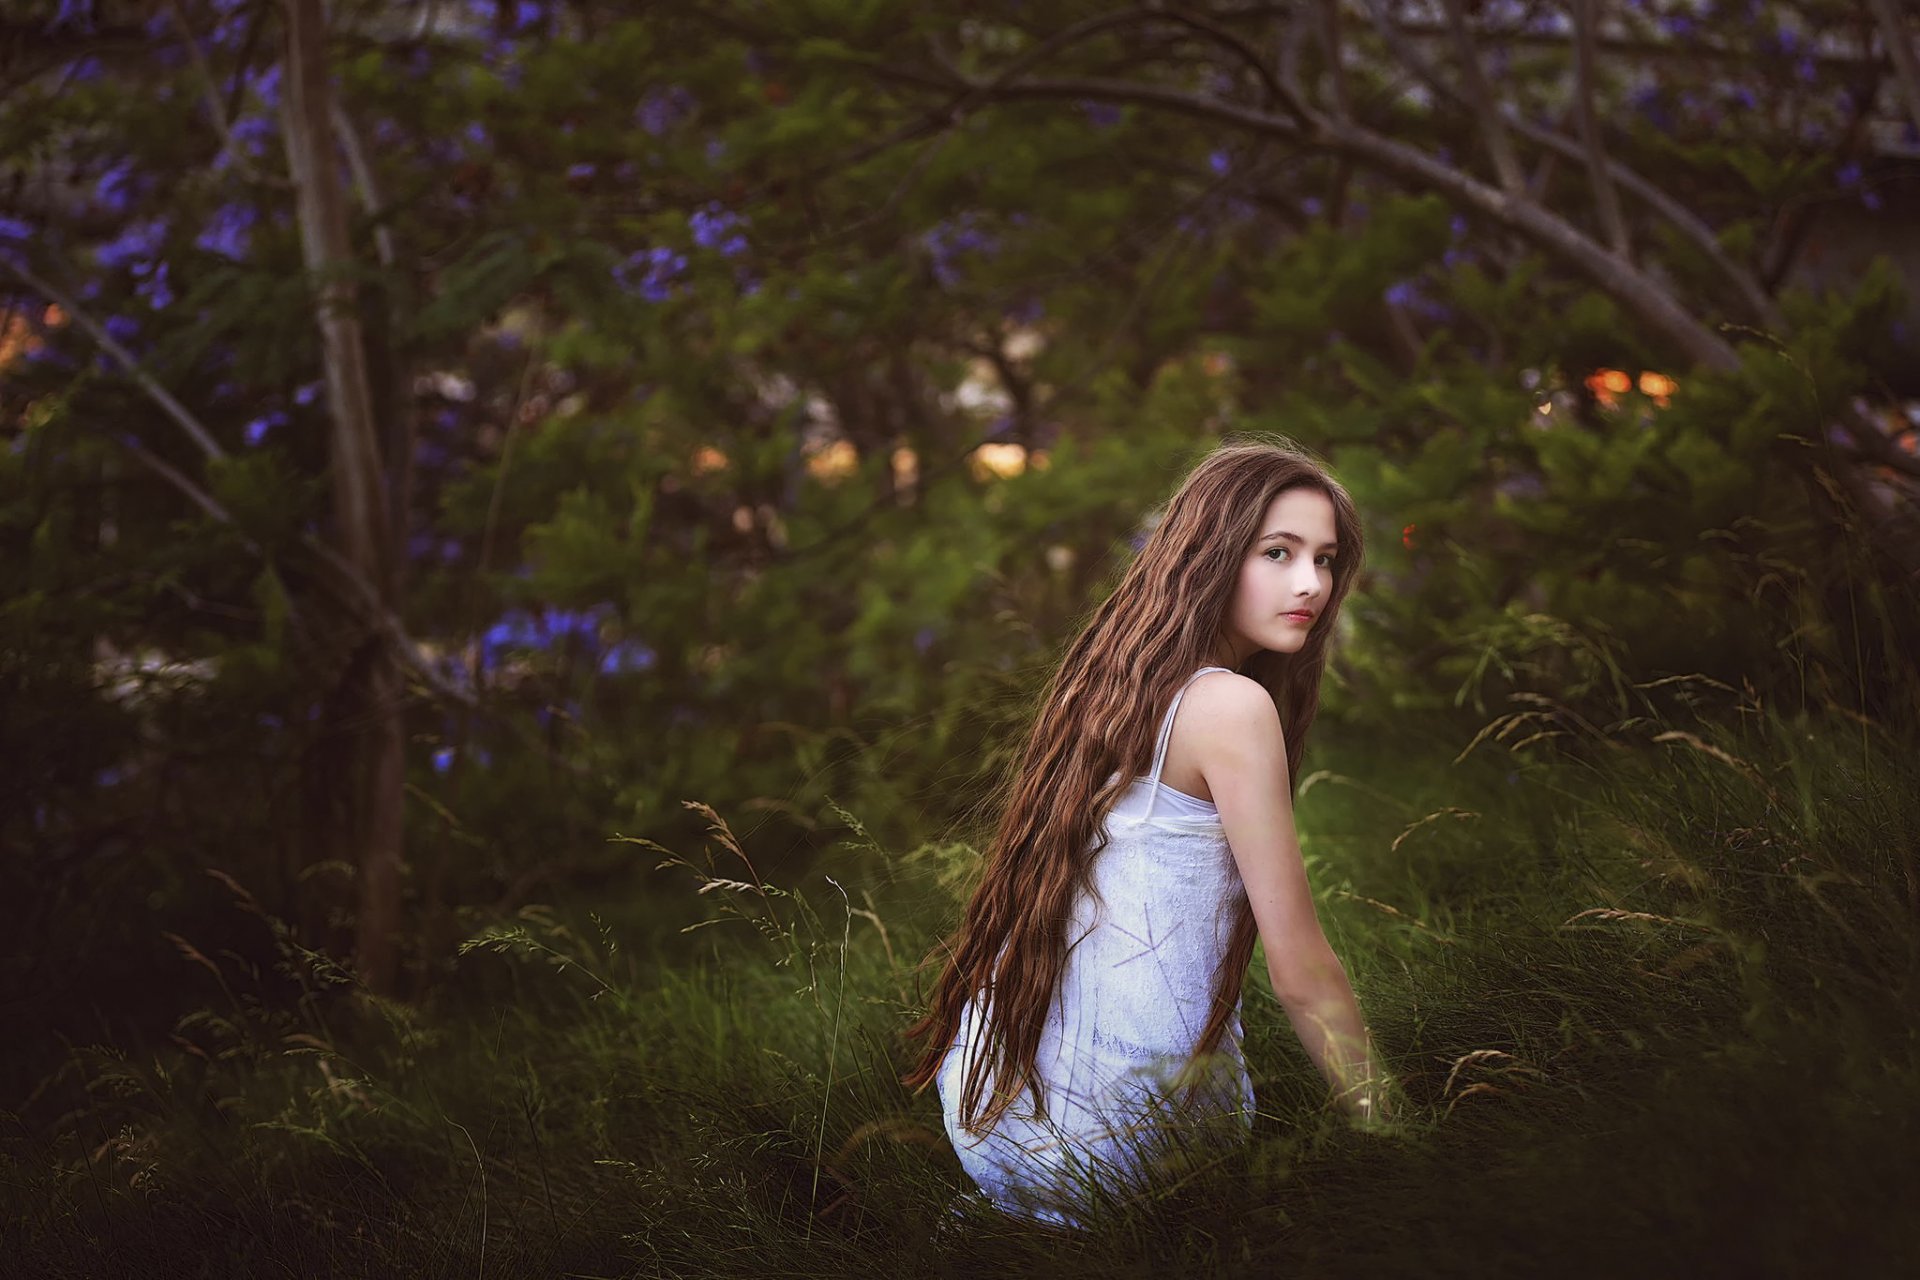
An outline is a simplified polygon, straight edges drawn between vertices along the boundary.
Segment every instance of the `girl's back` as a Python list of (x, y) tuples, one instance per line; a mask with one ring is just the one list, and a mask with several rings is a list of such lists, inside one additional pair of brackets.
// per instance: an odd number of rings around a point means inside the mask
[[(978, 1042), (982, 1012), (977, 991), (936, 1077), (947, 1130), (967, 1172), (999, 1209), (1025, 1217), (1073, 1226), (1089, 1173), (1109, 1183), (1131, 1181), (1175, 1130), (1169, 1110), (1174, 1076), (1188, 1064), (1201, 1037), (1245, 890), (1213, 804), (1168, 789), (1160, 779), (1174, 720), (1187, 687), (1202, 674), (1225, 667), (1202, 667), (1177, 690), (1160, 725), (1151, 770), (1118, 798), (1105, 826), (1110, 840), (1091, 863), (1090, 888), (1077, 896), (1068, 924), (1066, 965), (1045, 1025), (1034, 1067), (1043, 1084), (1044, 1111), (1037, 1113), (1029, 1090), (985, 1132), (968, 1131), (960, 1122), (961, 1084)], [(1250, 1127), (1254, 1097), (1241, 1050), (1242, 1027), (1238, 1007), (1217, 1053), (1204, 1069), (1180, 1119), (1225, 1118)]]

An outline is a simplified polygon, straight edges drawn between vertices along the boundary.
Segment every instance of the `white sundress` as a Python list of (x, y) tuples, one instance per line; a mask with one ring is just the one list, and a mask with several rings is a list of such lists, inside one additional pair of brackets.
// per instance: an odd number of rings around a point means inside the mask
[(1252, 1125), (1254, 1097), (1243, 1054), (1241, 1008), (1237, 1005), (1201, 1085), (1177, 1114), (1167, 1108), (1174, 1075), (1188, 1062), (1207, 1022), (1215, 986), (1245, 892), (1214, 805), (1160, 784), (1173, 721), (1186, 688), (1212, 666), (1195, 671), (1175, 694), (1159, 729), (1150, 776), (1137, 779), (1116, 803), (1105, 825), (1110, 840), (1092, 862), (1092, 889), (1078, 894), (1069, 921), (1067, 961), (1038, 1046), (1035, 1068), (1043, 1083), (1045, 1113), (1037, 1113), (1029, 1087), (982, 1133), (963, 1129), (959, 1114), (964, 1075), (982, 1026), (977, 990), (936, 1076), (946, 1129), (966, 1173), (996, 1209), (1053, 1226), (1082, 1227), (1090, 1181), (1121, 1191), (1135, 1184), (1158, 1153), (1194, 1139), (1193, 1122), (1225, 1123), (1227, 1133), (1243, 1138)]

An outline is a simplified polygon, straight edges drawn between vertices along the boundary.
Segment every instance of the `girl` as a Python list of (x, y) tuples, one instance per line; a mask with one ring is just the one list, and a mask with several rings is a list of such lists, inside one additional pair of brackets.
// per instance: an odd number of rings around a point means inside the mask
[(1337, 1105), (1358, 1117), (1384, 1118), (1385, 1090), (1352, 989), (1316, 918), (1290, 806), (1338, 611), (1361, 566), (1362, 531), (1350, 496), (1309, 454), (1293, 445), (1245, 441), (1219, 446), (1188, 475), (1120, 583), (1069, 648), (1048, 689), (1020, 762), (979, 883), (945, 952), (926, 1015), (905, 1032), (927, 1042), (904, 1083), (916, 1089), (936, 1081), (949, 1134), (967, 1174), (996, 1208), (1032, 1222), (1077, 1228), (1109, 1192), (1138, 1190), (1151, 1168), (1219, 1131), (1242, 1140), (1252, 1123), (1253, 1093), (1242, 1053), (1241, 988), (1257, 936), (1264, 944), (1272, 986)]

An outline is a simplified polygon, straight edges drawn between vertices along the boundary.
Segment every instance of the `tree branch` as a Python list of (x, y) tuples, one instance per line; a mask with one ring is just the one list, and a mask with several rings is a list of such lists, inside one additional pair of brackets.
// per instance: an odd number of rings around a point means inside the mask
[[(1715, 265), (1738, 294), (1754, 321), (1772, 330), (1784, 330), (1786, 321), (1776, 304), (1752, 273), (1741, 267), (1725, 252), (1712, 228), (1659, 187), (1618, 160), (1608, 156), (1605, 164), (1612, 179), (1658, 214)], [(1459, 93), (1441, 78), (1431, 64), (1405, 40), (1386, 15), (1379, 0), (1364, 0), (1373, 26), (1398, 62), (1407, 67), (1440, 98), (1466, 107)], [(1578, 142), (1510, 114), (1506, 122), (1518, 134), (1571, 160), (1581, 161), (1585, 153)]]
[[(313, 554), (326, 571), (319, 576), (335, 596), (390, 641), (401, 660), (436, 694), (467, 706), (478, 705), (474, 694), (450, 683), (421, 651), (398, 617), (385, 607), (376, 591), (338, 552), (310, 533), (302, 532), (299, 543)], [(129, 352), (67, 294), (19, 263), (0, 255), (0, 264), (63, 311), (102, 346), (149, 398), (180, 426), (209, 460), (229, 457), (205, 426), (147, 372)], [(234, 518), (213, 496), (123, 432), (115, 439), (213, 519), (234, 526)], [(264, 557), (265, 551), (249, 538), (245, 544), (249, 550)]]
[(1600, 225), (1608, 243), (1614, 251), (1624, 257), (1630, 256), (1631, 245), (1607, 158), (1594, 105), (1596, 62), (1594, 33), (1595, 21), (1595, 0), (1574, 0), (1574, 39), (1576, 58), (1576, 83), (1574, 92), (1580, 134)]
[(1158, 85), (1096, 78), (1058, 78), (1001, 84), (993, 93), (998, 97), (1078, 101), (1091, 99), (1151, 106), (1319, 147), (1334, 154), (1349, 156), (1419, 187), (1432, 190), (1513, 230), (1583, 276), (1677, 346), (1689, 361), (1724, 371), (1740, 363), (1732, 347), (1679, 303), (1661, 284), (1632, 263), (1607, 250), (1576, 227), (1532, 201), (1491, 186), (1426, 153), (1355, 123), (1319, 117), (1315, 133), (1306, 136), (1293, 121), (1245, 106)]
[(384, 205), (372, 168), (368, 162), (357, 131), (343, 104), (337, 100), (332, 103), (332, 116), (339, 143), (346, 160), (362, 205), (370, 221), (377, 255), (382, 265), (390, 270), (396, 266), (397, 256), (392, 231), (384, 219)]
[(203, 95), (211, 121), (221, 140), (221, 152), (228, 156), (247, 180), (275, 189), (287, 189), (289, 184), (283, 179), (260, 172), (236, 142), (227, 118), (226, 109), (219, 99), (217, 82), (178, 0), (167, 0), (169, 10), (181, 34), (202, 84)]
[(1920, 54), (1916, 54), (1914, 43), (1908, 36), (1895, 0), (1869, 0), (1895, 69), (1905, 103), (1916, 129), (1920, 129)]
[(1496, 103), (1492, 87), (1485, 74), (1461, 7), (1461, 0), (1444, 0), (1445, 9), (1462, 75), (1464, 96), (1479, 121), (1482, 137), (1501, 187), (1510, 194), (1519, 195), (1525, 191), (1525, 182), (1505, 127), (1503, 115)]

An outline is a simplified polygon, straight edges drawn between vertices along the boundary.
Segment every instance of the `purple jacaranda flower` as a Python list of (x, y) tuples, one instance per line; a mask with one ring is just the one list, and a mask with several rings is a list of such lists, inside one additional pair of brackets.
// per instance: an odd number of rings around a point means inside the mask
[(959, 281), (958, 260), (965, 255), (989, 253), (999, 246), (996, 238), (980, 227), (976, 216), (969, 210), (955, 217), (941, 222), (922, 234), (921, 243), (928, 253), (936, 280), (944, 287), (953, 288)]
[(545, 7), (536, 0), (516, 0), (514, 7), (514, 30), (525, 31), (537, 25), (544, 17)]
[(634, 121), (652, 136), (660, 136), (686, 116), (696, 103), (693, 95), (682, 86), (672, 85), (649, 90), (635, 108)]
[(689, 225), (695, 244), (702, 248), (715, 249), (723, 256), (732, 257), (746, 251), (748, 242), (736, 229), (746, 222), (745, 218), (722, 207), (716, 203), (709, 203), (689, 216)]
[(1812, 83), (1818, 78), (1818, 69), (1814, 58), (1810, 54), (1796, 59), (1794, 70), (1796, 77), (1804, 83)]
[[(258, 159), (263, 157), (277, 136), (277, 125), (271, 117), (263, 114), (243, 115), (234, 121), (230, 130), (233, 142), (250, 158)], [(228, 163), (224, 154), (216, 168), (224, 169)]]
[(1216, 176), (1225, 176), (1231, 169), (1231, 155), (1225, 148), (1212, 151), (1208, 158), (1209, 167)]
[(282, 76), (282, 64), (275, 60), (255, 69), (247, 75), (248, 86), (262, 104), (271, 108), (278, 108)]
[(1391, 285), (1385, 292), (1386, 301), (1391, 305), (1403, 308), (1409, 307), (1415, 302), (1418, 292), (1417, 287), (1411, 280), (1400, 280)]
[(1738, 86), (1732, 92), (1732, 99), (1735, 105), (1744, 110), (1753, 110), (1758, 106), (1757, 98), (1753, 90), (1745, 86)]
[(929, 651), (938, 638), (938, 632), (933, 627), (921, 627), (915, 633), (913, 641), (915, 649), (923, 655)]
[(704, 157), (709, 166), (717, 168), (722, 165), (728, 154), (727, 144), (720, 138), (710, 138), (706, 144), (704, 150)]
[(258, 446), (270, 431), (287, 423), (287, 414), (281, 410), (272, 410), (253, 419), (246, 424), (243, 430), (243, 437), (249, 446)]
[(135, 221), (125, 225), (117, 236), (96, 248), (96, 262), (104, 268), (117, 268), (151, 260), (158, 252), (164, 241), (166, 228), (162, 220), (156, 218)]
[(130, 160), (121, 160), (102, 172), (94, 187), (95, 198), (108, 209), (116, 213), (125, 212), (129, 207), (135, 195), (134, 168)]
[(432, 752), (431, 761), (434, 772), (443, 774), (448, 772), (454, 763), (455, 753), (454, 749), (450, 747), (441, 747)]
[(0, 240), (15, 240), (24, 242), (33, 239), (35, 232), (34, 226), (24, 220), (0, 214)]
[(1084, 101), (1079, 104), (1081, 110), (1089, 122), (1100, 129), (1110, 128), (1120, 123), (1122, 116), (1121, 109), (1109, 103)]
[(321, 393), (322, 385), (319, 381), (313, 381), (296, 387), (293, 394), (294, 401), (297, 405), (306, 406), (314, 402)]
[(637, 251), (613, 269), (615, 280), (624, 291), (634, 293), (651, 302), (664, 302), (672, 296), (674, 286), (685, 272), (687, 265), (685, 254), (665, 246), (656, 246), (647, 250)]
[(1324, 203), (1320, 198), (1310, 196), (1302, 199), (1300, 207), (1303, 213), (1310, 218), (1317, 218), (1323, 215), (1324, 209)]
[(56, 14), (44, 30), (50, 34), (63, 29), (82, 34), (91, 34), (95, 29), (92, 0), (60, 0)]
[(1884, 201), (1880, 194), (1873, 190), (1869, 189), (1862, 191), (1860, 198), (1862, 206), (1871, 211), (1878, 211), (1882, 209)]
[(1849, 161), (1836, 170), (1834, 176), (1836, 183), (1843, 188), (1851, 188), (1858, 185), (1862, 176), (1861, 166), (1857, 162)]
[(107, 316), (104, 326), (110, 337), (123, 344), (131, 341), (139, 335), (139, 323), (130, 317), (120, 314)]
[(656, 664), (657, 656), (653, 649), (639, 642), (631, 640), (622, 640), (609, 647), (600, 657), (598, 667), (602, 674), (623, 674), (649, 670)]
[(169, 276), (169, 264), (164, 261), (154, 263), (134, 292), (156, 310), (163, 309), (171, 305), (175, 296), (171, 288)]
[(569, 165), (566, 171), (566, 176), (571, 180), (581, 181), (592, 178), (597, 173), (597, 165), (591, 162), (577, 162)]
[(257, 216), (251, 205), (229, 203), (219, 206), (195, 240), (196, 247), (236, 260), (245, 256), (250, 245), (250, 229)]

